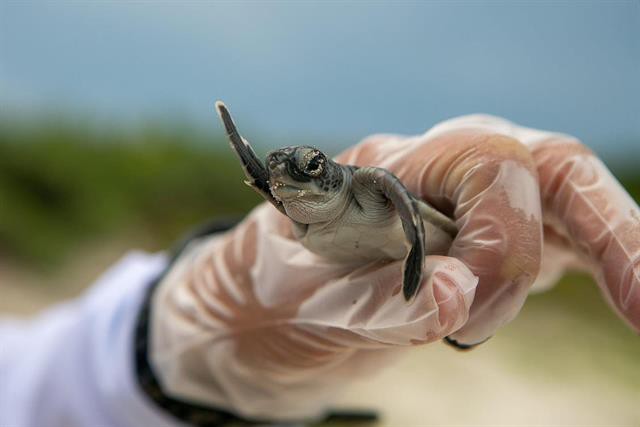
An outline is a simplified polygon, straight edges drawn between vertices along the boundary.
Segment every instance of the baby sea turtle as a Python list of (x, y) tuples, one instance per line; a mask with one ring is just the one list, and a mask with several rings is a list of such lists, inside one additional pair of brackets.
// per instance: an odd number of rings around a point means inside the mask
[(424, 256), (430, 254), (446, 254), (457, 231), (456, 223), (430, 205), (411, 194), (394, 174), (382, 168), (342, 165), (328, 158), (318, 149), (308, 146), (289, 146), (269, 153), (263, 165), (247, 141), (241, 137), (226, 106), (220, 101), (215, 106), (225, 127), (231, 146), (238, 156), (247, 178), (246, 183), (293, 221), (295, 237), (310, 251), (333, 260), (346, 262), (404, 258), (403, 295), (408, 302), (416, 294), (422, 279)]

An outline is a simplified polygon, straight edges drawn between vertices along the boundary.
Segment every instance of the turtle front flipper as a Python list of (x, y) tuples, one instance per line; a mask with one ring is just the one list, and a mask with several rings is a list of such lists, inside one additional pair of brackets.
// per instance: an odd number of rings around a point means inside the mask
[[(413, 197), (398, 178), (390, 172), (381, 168), (365, 167), (354, 171), (353, 178), (361, 187), (377, 195), (382, 196), (393, 204), (401, 220), (405, 236), (411, 247), (404, 261), (403, 278), (403, 295), (408, 302), (417, 294), (422, 280), (425, 254), (425, 235), (424, 226), (417, 200)], [(358, 194), (354, 195), (358, 200)]]
[(282, 203), (274, 198), (270, 190), (269, 175), (267, 170), (260, 159), (256, 155), (250, 145), (239, 133), (228, 109), (221, 101), (216, 101), (216, 107), (217, 111), (223, 123), (232, 148), (238, 156), (240, 160), (247, 179), (246, 183), (284, 214), (286, 214)]

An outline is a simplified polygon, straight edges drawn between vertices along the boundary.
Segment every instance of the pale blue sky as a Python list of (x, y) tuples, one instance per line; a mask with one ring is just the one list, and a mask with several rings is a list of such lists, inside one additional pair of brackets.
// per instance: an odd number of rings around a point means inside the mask
[(0, 103), (5, 112), (59, 109), (84, 117), (134, 122), (146, 118), (176, 118), (219, 130), (212, 103), (223, 98), (255, 141), (280, 139), (286, 145), (304, 136), (334, 147), (375, 132), (417, 133), (446, 118), (476, 112), (499, 114), (522, 124), (575, 134), (608, 158), (634, 155), (640, 159), (640, 2), (375, 2), (161, 2), (4, 2), (0, 6)]

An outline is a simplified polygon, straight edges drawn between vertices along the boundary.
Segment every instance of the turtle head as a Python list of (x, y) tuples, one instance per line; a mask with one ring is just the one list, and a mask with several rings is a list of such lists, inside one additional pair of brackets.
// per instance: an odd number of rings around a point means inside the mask
[(267, 154), (266, 165), (269, 177), (270, 190), (273, 196), (283, 204), (288, 216), (298, 222), (306, 224), (331, 220), (340, 213), (340, 205), (344, 198), (339, 196), (343, 193), (344, 172), (342, 167), (328, 158), (318, 149), (308, 146), (293, 146), (282, 148)]

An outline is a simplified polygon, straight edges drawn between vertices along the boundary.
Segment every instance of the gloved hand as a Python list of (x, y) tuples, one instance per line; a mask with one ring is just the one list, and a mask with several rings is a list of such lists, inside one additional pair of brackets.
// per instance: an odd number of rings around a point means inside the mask
[(342, 163), (386, 167), (400, 177), (409, 190), (456, 219), (459, 230), (448, 257), (427, 256), (424, 282), (417, 297), (408, 305), (401, 294), (401, 262), (374, 263), (359, 267), (332, 263), (308, 252), (292, 237), (289, 219), (264, 203), (231, 232), (193, 244), (164, 279), (153, 297), (151, 362), (166, 394), (226, 409), (246, 417), (273, 419), (298, 419), (319, 416), (335, 397), (335, 390), (353, 378), (383, 368), (403, 347), (430, 342), (448, 336), (463, 346), (483, 341), (518, 313), (536, 276), (542, 285), (553, 282), (567, 267), (591, 265), (610, 300), (632, 327), (640, 328), (640, 213), (635, 204), (596, 157), (571, 137), (521, 128), (500, 119), (486, 116), (469, 116), (442, 123), (423, 135), (410, 138), (386, 135), (372, 136), (337, 158)]
[(454, 217), (460, 231), (448, 255), (463, 261), (480, 280), (468, 322), (450, 338), (464, 345), (472, 345), (486, 340), (502, 325), (512, 320), (519, 311), (532, 284), (535, 291), (549, 288), (569, 269), (589, 271), (594, 275), (607, 299), (619, 315), (636, 331), (640, 331), (640, 209), (600, 160), (585, 146), (571, 136), (521, 127), (501, 118), (485, 115), (472, 115), (449, 120), (438, 125), (422, 136), (405, 138), (386, 135), (372, 136), (339, 159), (346, 163), (375, 164), (393, 171), (413, 192)]

